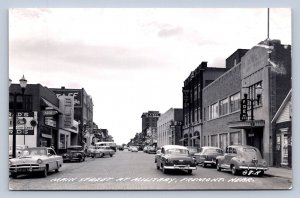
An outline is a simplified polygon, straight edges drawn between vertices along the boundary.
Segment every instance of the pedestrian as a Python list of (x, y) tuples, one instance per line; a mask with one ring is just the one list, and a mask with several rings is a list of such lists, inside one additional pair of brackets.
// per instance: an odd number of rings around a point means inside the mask
[(54, 151), (55, 149), (54, 144), (51, 144), (50, 149), (51, 147)]

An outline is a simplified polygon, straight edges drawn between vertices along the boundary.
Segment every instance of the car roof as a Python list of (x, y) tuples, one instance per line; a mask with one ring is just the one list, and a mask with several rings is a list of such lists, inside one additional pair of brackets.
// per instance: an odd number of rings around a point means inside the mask
[(201, 148), (209, 148), (216, 149), (220, 149), (222, 148), (209, 146), (204, 146)]
[(187, 150), (187, 148), (183, 146), (177, 145), (166, 145), (161, 148), (168, 149), (183, 149)]

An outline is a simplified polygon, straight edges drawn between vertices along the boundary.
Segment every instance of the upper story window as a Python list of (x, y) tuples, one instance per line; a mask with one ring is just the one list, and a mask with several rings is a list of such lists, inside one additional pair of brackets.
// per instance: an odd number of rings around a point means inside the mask
[(235, 94), (231, 96), (230, 97), (230, 112), (234, 112), (240, 109), (240, 92), (239, 92)]
[[(261, 89), (262, 85), (262, 81), (259, 82), (254, 84), (250, 86), (249, 87), (249, 99), (257, 99), (258, 89)], [(262, 98), (260, 94), (259, 101), (260, 106), (262, 103)], [(254, 106), (257, 106), (258, 103), (256, 102), (255, 101)], [(261, 88), (258, 88), (259, 87)]]
[(214, 103), (214, 104), (210, 106), (210, 119), (214, 119), (219, 117), (219, 103), (217, 102), (218, 103)]
[(229, 101), (227, 97), (226, 99), (221, 100), (220, 103), (220, 116), (228, 114), (228, 105)]

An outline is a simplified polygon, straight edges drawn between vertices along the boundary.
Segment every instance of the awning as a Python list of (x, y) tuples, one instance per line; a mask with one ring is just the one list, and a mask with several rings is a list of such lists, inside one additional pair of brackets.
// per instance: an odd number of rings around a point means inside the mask
[(196, 135), (198, 136), (193, 136), (189, 139), (200, 139), (200, 136)]
[(229, 128), (240, 129), (247, 129), (263, 127), (265, 126), (265, 121), (263, 120), (252, 120), (254, 121), (249, 120), (247, 121), (241, 121), (229, 122), (228, 125)]
[(57, 107), (45, 99), (43, 98), (41, 98), (42, 100), (45, 104), (46, 105), (51, 108), (57, 111), (62, 114), (64, 113)]
[(183, 141), (188, 138), (183, 138), (178, 141)]

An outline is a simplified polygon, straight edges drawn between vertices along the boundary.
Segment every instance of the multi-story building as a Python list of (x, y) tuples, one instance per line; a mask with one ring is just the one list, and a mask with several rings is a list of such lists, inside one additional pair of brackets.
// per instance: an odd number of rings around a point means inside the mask
[[(53, 144), (57, 151), (58, 146), (59, 126), (59, 116), (63, 114), (59, 107), (59, 100), (53, 92), (49, 89), (39, 84), (28, 84), (25, 91), (24, 95), (18, 95), (16, 103), (17, 118), (16, 127), (17, 131), (16, 140), (16, 145), (26, 145), (30, 147), (34, 147), (45, 146), (49, 147)], [(12, 145), (12, 141), (13, 123), (12, 118), (14, 102), (13, 101), (13, 96), (10, 94), (16, 93), (20, 93), (20, 85), (16, 84), (12, 84), (9, 89), (10, 96), (9, 101), (9, 114), (10, 121), (9, 132), (9, 144)]]
[(80, 145), (84, 145), (88, 142), (88, 138), (86, 134), (91, 134), (93, 130), (93, 102), (91, 96), (87, 94), (87, 93), (84, 88), (80, 89), (67, 89), (64, 87), (60, 87), (62, 88), (51, 88), (51, 89), (57, 96), (58, 97), (63, 95), (67, 96), (71, 96), (74, 97), (74, 120), (78, 122), (79, 124), (79, 131), (77, 136), (77, 140), (76, 144)]
[(169, 110), (162, 114), (159, 118), (157, 122), (157, 147), (161, 147), (165, 145), (180, 145), (180, 140), (182, 136), (182, 131), (183, 115), (183, 111), (182, 109), (174, 108), (170, 108)]
[[(218, 146), (223, 148), (230, 144), (245, 144), (255, 146), (261, 151), (263, 158), (267, 160), (270, 165), (274, 165), (275, 152), (276, 148), (276, 131), (274, 125), (271, 121), (275, 115), (291, 88), (291, 46), (287, 45), (283, 45), (277, 40), (266, 40), (253, 47), (241, 58), (241, 62), (232, 67), (230, 70), (221, 76), (203, 90), (203, 116), (204, 118), (203, 123), (202, 144), (207, 145)], [(243, 110), (241, 113), (239, 100), (244, 100), (247, 96), (247, 103), (243, 103)], [(262, 90), (261, 94), (257, 91)]]
[(160, 115), (159, 111), (147, 111), (149, 112), (144, 112), (141, 117), (142, 119), (142, 131), (141, 135), (142, 135), (143, 144), (147, 144), (146, 142), (147, 130), (150, 128), (152, 128), (152, 130), (157, 130), (157, 121)]
[(201, 130), (202, 116), (202, 99), (203, 101), (202, 92), (203, 88), (207, 86), (226, 71), (229, 69), (226, 68), (207, 67), (207, 62), (203, 62), (193, 71), (192, 71), (188, 78), (184, 82), (184, 87), (182, 88), (183, 96), (183, 132), (182, 145), (187, 146), (192, 146), (199, 147), (200, 145)]

